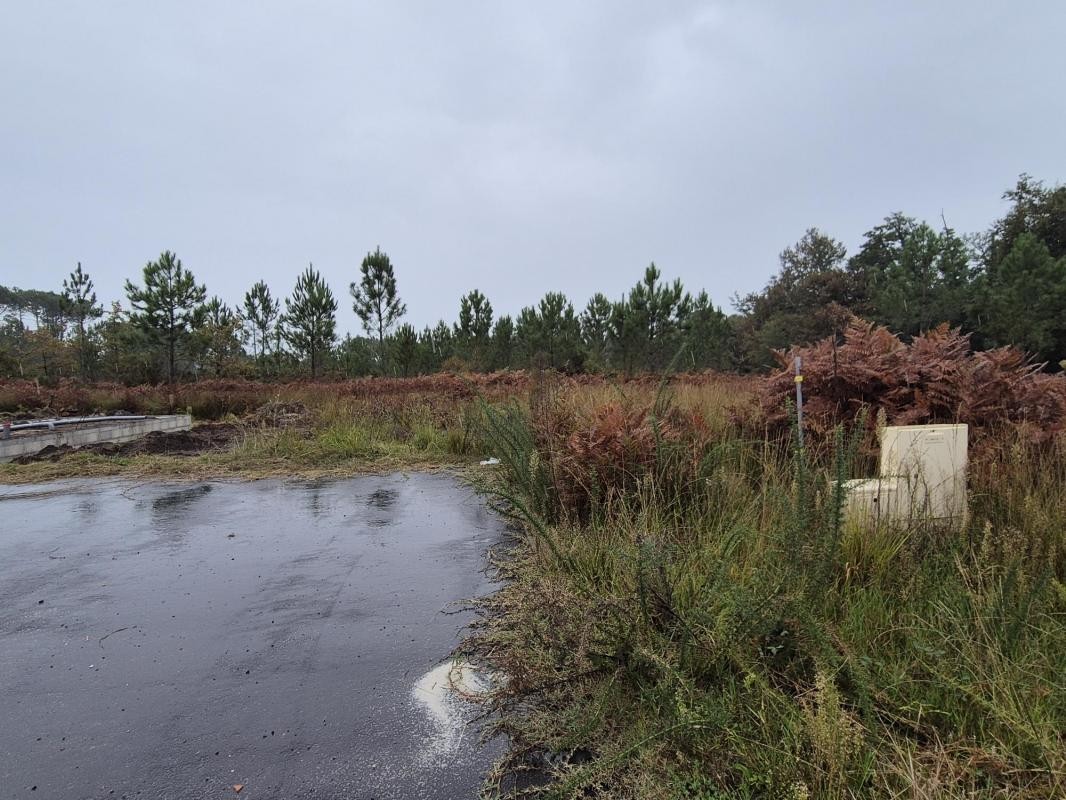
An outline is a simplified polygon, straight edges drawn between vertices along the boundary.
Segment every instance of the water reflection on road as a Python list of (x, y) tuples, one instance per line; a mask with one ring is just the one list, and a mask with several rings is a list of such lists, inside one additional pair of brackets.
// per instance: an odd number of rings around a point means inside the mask
[(465, 618), (440, 614), (441, 608), (491, 589), (482, 571), (484, 550), (499, 536), (500, 524), (471, 492), (448, 476), (399, 475), (326, 482), (130, 484), (77, 481), (41, 487), (0, 487), (0, 717), (0, 783), (7, 797), (215, 797), (241, 783), (246, 797), (471, 798), (496, 750), (479, 750), (476, 735), (464, 735), (456, 747), (432, 749), (440, 738), (439, 721), (412, 697), (412, 689), (453, 647)]

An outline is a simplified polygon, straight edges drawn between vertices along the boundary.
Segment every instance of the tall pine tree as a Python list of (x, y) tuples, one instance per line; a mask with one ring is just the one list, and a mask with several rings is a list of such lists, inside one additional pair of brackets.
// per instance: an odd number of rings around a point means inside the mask
[(497, 319), (492, 331), (492, 369), (504, 369), (510, 367), (512, 363), (515, 331), (513, 319), (508, 315), (503, 315)]
[(580, 324), (583, 341), (591, 362), (591, 366), (595, 369), (603, 369), (607, 363), (607, 344), (612, 308), (611, 303), (603, 293), (596, 293), (588, 302), (580, 317)]
[(368, 334), (377, 334), (382, 373), (386, 371), (387, 363), (386, 337), (391, 327), (406, 314), (406, 305), (399, 299), (393, 266), (387, 254), (378, 247), (364, 258), (360, 267), (361, 281), (351, 283), (350, 290), (353, 300), (353, 309), (362, 322)]
[(336, 339), (336, 313), (338, 305), (330, 289), (318, 272), (309, 264), (308, 268), (299, 276), (291, 298), (286, 298), (286, 312), (284, 316), (284, 336), (297, 355), (308, 358), (312, 377), (316, 379), (323, 355), (333, 346)]
[(202, 347), (204, 363), (215, 377), (220, 377), (226, 373), (232, 363), (238, 359), (242, 351), (243, 319), (217, 297), (214, 297), (202, 307), (197, 320), (196, 333)]
[(460, 305), (459, 320), (456, 327), (456, 339), (475, 369), (484, 368), (488, 355), (488, 342), (493, 320), (493, 308), (487, 298), (476, 288), (461, 298)]
[(246, 293), (243, 306), (245, 319), (251, 330), (253, 355), (258, 361), (262, 361), (265, 356), (270, 343), (271, 334), (280, 314), (280, 301), (272, 297), (271, 291), (266, 283), (260, 280)]
[(184, 268), (175, 253), (164, 251), (157, 261), (149, 262), (143, 269), (144, 286), (140, 287), (127, 280), (125, 290), (134, 311), (133, 319), (148, 335), (151, 341), (163, 349), (166, 361), (168, 380), (172, 383), (176, 380), (179, 349), (187, 343), (196, 313), (206, 297), (206, 287), (197, 284), (192, 273)]
[(75, 271), (71, 272), (69, 278), (63, 280), (62, 305), (65, 316), (74, 322), (76, 329), (79, 369), (82, 379), (91, 377), (94, 355), (89, 347), (88, 330), (89, 322), (102, 316), (104, 308), (98, 303), (92, 280), (78, 261)]
[(405, 377), (412, 373), (417, 367), (419, 351), (419, 343), (418, 336), (414, 328), (408, 322), (399, 326), (393, 340), (394, 359), (401, 375)]
[(1045, 243), (1027, 231), (1016, 237), (1012, 248), (1000, 263), (988, 269), (979, 282), (977, 292), (980, 325), (991, 345), (1016, 345), (1043, 360), (1056, 362), (1066, 355), (1066, 255), (1056, 260)]

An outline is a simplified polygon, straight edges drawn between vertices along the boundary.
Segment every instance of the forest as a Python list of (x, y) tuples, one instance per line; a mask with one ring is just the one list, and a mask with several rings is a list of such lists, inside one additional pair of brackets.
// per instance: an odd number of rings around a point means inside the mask
[(598, 292), (582, 306), (554, 290), (513, 316), (495, 315), (491, 300), (476, 288), (459, 298), (457, 320), (417, 330), (405, 320), (401, 273), (379, 247), (364, 258), (346, 296), (363, 325), (363, 335), (338, 335), (336, 315), (341, 299), (311, 264), (298, 276), (290, 294), (282, 297), (262, 280), (250, 287), (240, 303), (233, 306), (210, 293), (174, 252), (164, 251), (125, 284), (125, 298), (106, 302), (97, 297), (90, 271), (77, 264), (60, 288), (28, 289), (0, 285), (0, 376), (52, 381), (62, 378), (117, 381), (132, 385), (223, 377), (270, 379), (394, 376), (543, 367), (574, 374), (718, 370), (761, 371), (774, 364), (774, 350), (840, 335), (853, 316), (884, 326), (906, 339), (945, 324), (970, 334), (975, 349), (1014, 345), (1049, 370), (1058, 371), (1066, 350), (1066, 185), (1049, 186), (1025, 174), (1004, 195), (1008, 210), (984, 231), (959, 234), (943, 220), (933, 224), (896, 211), (866, 231), (858, 251), (849, 256), (842, 242), (813, 226), (780, 253), (779, 269), (761, 291), (731, 298), (735, 311), (729, 315), (703, 291), (691, 292), (652, 263), (629, 291), (615, 300)]

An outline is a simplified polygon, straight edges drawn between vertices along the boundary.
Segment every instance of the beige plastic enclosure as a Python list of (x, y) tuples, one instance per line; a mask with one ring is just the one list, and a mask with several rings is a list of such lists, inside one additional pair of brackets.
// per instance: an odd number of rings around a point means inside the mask
[(968, 459), (968, 427), (964, 424), (938, 424), (934, 425), (892, 426), (884, 428), (881, 437), (880, 478), (846, 481), (845, 516), (849, 519), (870, 522), (919, 518), (961, 523), (965, 517), (967, 506), (966, 472)]
[(846, 494), (844, 508), (845, 518), (849, 520), (876, 523), (885, 520), (909, 517), (910, 511), (908, 499), (905, 495), (908, 484), (899, 482), (894, 478), (874, 478), (872, 479), (855, 479), (844, 482)]

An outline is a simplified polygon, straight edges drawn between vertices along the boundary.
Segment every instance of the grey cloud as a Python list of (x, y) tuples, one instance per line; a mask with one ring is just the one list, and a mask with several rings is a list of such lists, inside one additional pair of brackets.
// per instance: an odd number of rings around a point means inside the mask
[(855, 246), (864, 231), (893, 209), (936, 220), (942, 211), (958, 230), (982, 229), (1003, 207), (997, 198), (1022, 170), (1054, 182), (1065, 178), (1061, 150), (1066, 111), (1058, 84), (1066, 69), (1066, 50), (1060, 46), (1066, 11), (1060, 3), (663, 3), (610, 2), (564, 3), (51, 3), (12, 4), (0, 32), (0, 186), (0, 283), (55, 287), (78, 259), (93, 274), (103, 297), (119, 299), (122, 281), (165, 248), (175, 249), (212, 291), (232, 303), (260, 276), (286, 294), (308, 260), (321, 269), (343, 302), (342, 327), (355, 328), (345, 292), (364, 252), (380, 244), (393, 257), (411, 321), (419, 325), (455, 316), (459, 294), (478, 286), (501, 312), (514, 312), (550, 289), (563, 290), (579, 305), (595, 290), (619, 296), (651, 259), (692, 288), (707, 287), (716, 303), (761, 285), (776, 267), (776, 254), (814, 224)]

